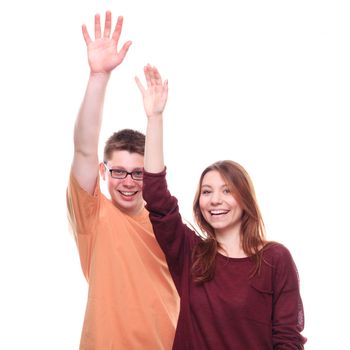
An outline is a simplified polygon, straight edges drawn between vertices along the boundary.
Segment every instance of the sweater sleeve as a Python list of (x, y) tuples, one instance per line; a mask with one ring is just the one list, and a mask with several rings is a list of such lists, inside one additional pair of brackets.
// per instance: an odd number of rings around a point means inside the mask
[(297, 350), (304, 349), (304, 345), (307, 340), (300, 334), (304, 328), (304, 315), (303, 306), (299, 290), (299, 279), (297, 269), (290, 252), (284, 246), (280, 245), (277, 253), (276, 260), (274, 264), (275, 269), (273, 285), (274, 283), (272, 333), (274, 350)]
[(180, 286), (181, 277), (184, 265), (184, 260), (191, 256), (190, 241), (194, 239), (195, 234), (187, 225), (183, 223), (179, 210), (177, 199), (171, 195), (167, 187), (166, 177), (166, 169), (162, 172), (157, 174), (144, 172), (143, 189), (143, 197), (147, 204), (146, 205), (156, 238), (165, 255), (173, 279), (178, 290)]

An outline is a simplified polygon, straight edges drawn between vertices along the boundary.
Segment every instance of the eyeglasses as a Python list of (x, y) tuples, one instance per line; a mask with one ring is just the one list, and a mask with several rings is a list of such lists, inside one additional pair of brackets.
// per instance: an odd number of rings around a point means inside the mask
[(130, 175), (133, 180), (139, 181), (143, 179), (143, 171), (141, 170), (135, 170), (131, 172), (129, 172), (123, 169), (117, 168), (112, 168), (112, 169), (108, 167), (106, 162), (104, 162), (104, 164), (106, 168), (110, 173), (111, 177), (117, 179), (123, 179)]

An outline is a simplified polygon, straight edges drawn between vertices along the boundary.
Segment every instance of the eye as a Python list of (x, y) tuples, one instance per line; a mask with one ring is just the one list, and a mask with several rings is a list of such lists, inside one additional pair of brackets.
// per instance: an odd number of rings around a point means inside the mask
[(203, 195), (207, 195), (210, 194), (210, 191), (206, 189), (207, 190), (202, 190), (201, 194)]
[(230, 190), (227, 188), (226, 188), (223, 190), (224, 194), (230, 194)]
[(143, 178), (143, 171), (141, 170), (136, 170), (132, 172), (132, 178), (138, 180), (142, 180)]
[(112, 173), (115, 175), (123, 175), (127, 172), (125, 170), (121, 169), (112, 169)]

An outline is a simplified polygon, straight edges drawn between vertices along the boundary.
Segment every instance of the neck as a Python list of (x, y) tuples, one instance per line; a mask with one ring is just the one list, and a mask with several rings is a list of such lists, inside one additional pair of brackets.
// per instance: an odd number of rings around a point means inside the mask
[(240, 258), (245, 257), (247, 256), (243, 250), (242, 247), (241, 241), (240, 234), (238, 230), (229, 232), (224, 233), (220, 232), (215, 232), (217, 241), (218, 241), (220, 245), (219, 250), (220, 253), (233, 258)]
[(142, 202), (136, 207), (131, 210), (130, 209), (126, 209), (122, 207), (119, 206), (118, 203), (114, 202), (112, 203), (122, 212), (127, 215), (132, 217), (140, 215), (142, 212), (144, 207), (144, 203)]

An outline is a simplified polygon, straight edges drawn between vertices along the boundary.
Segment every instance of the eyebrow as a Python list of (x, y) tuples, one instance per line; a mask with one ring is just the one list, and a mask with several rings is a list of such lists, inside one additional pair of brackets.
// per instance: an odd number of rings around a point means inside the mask
[(202, 184), (201, 187), (201, 188), (206, 187), (207, 187), (211, 188), (212, 186), (206, 184)]
[[(110, 169), (117, 170), (123, 170), (128, 171), (125, 167), (116, 165), (112, 165), (111, 164)], [(130, 171), (143, 171), (143, 167), (136, 167), (137, 168), (134, 168)]]
[[(206, 187), (211, 188), (213, 188), (213, 186), (206, 184), (204, 184), (200, 187), (202, 188)], [(219, 187), (221, 188), (228, 187), (226, 188), (230, 187), (226, 184), (224, 184)]]

